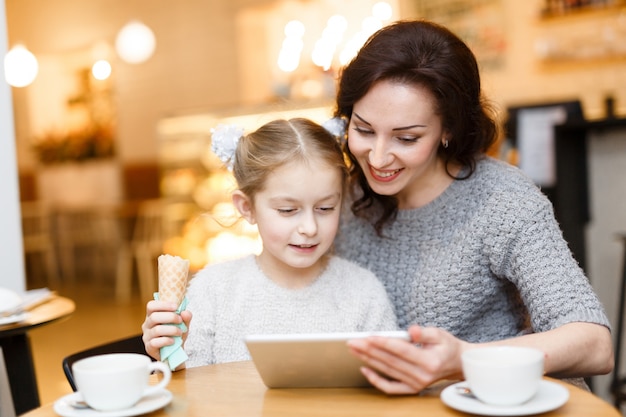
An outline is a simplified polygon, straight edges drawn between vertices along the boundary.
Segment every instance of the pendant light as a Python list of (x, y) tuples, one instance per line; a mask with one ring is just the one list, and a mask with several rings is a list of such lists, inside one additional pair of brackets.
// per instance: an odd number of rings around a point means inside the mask
[(117, 52), (121, 59), (130, 64), (137, 64), (147, 61), (152, 55), (156, 47), (156, 41), (154, 33), (148, 26), (137, 20), (132, 20), (123, 27), (119, 32), (116, 38), (115, 47)]
[(5, 77), (8, 84), (14, 87), (25, 87), (31, 84), (37, 76), (39, 67), (37, 59), (27, 48), (22, 45), (16, 45), (5, 55), (4, 60)]

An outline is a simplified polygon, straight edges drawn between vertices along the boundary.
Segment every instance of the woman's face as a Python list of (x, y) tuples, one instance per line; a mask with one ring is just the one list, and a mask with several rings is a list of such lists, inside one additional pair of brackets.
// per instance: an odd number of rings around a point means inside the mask
[(400, 208), (419, 206), (431, 201), (428, 196), (439, 194), (447, 176), (444, 162), (437, 156), (437, 150), (445, 138), (441, 117), (435, 113), (436, 102), (430, 91), (418, 85), (413, 85), (386, 80), (375, 83), (365, 96), (354, 104), (348, 131), (348, 146), (361, 167), (372, 190), (380, 195), (397, 196)]

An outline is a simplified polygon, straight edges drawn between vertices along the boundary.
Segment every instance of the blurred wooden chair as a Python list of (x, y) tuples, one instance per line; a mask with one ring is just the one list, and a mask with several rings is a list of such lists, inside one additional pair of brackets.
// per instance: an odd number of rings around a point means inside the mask
[(46, 277), (46, 281), (50, 287), (54, 288), (58, 287), (59, 281), (59, 268), (53, 234), (53, 216), (52, 211), (49, 206), (45, 203), (37, 201), (21, 202), (21, 213), (23, 244), (24, 255), (26, 264), (31, 266), (38, 265), (35, 261), (43, 261)]
[(153, 268), (151, 264), (163, 250), (162, 201), (157, 198), (140, 203), (137, 212), (137, 216), (130, 241), (125, 243), (119, 250), (116, 280), (116, 296), (119, 300), (126, 301), (130, 300), (132, 289), (133, 261), (136, 260), (139, 289), (142, 300), (148, 300), (152, 298), (152, 294), (155, 289)]
[(86, 207), (80, 206), (73, 206), (57, 207), (55, 216), (57, 241), (62, 277), (68, 281), (75, 282), (77, 273), (82, 272), (100, 279), (105, 277), (110, 267), (112, 276), (116, 272), (114, 266), (118, 250), (124, 239), (116, 206), (99, 205)]
[(157, 263), (158, 256), (164, 253), (164, 246), (167, 240), (180, 234), (183, 226), (188, 220), (197, 215), (197, 208), (193, 203), (175, 202), (164, 199), (152, 199), (143, 201), (138, 207), (136, 220), (131, 239), (120, 250), (118, 257), (116, 285), (116, 295), (119, 300), (126, 301), (130, 299), (132, 290), (133, 266), (136, 265), (140, 297), (144, 302), (153, 298), (153, 293), (158, 290)]

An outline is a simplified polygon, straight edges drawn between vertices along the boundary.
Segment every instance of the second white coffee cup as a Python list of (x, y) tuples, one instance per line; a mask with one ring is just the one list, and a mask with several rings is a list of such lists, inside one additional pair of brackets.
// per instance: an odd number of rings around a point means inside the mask
[(464, 376), (473, 394), (482, 402), (493, 405), (509, 406), (521, 404), (531, 399), (537, 393), (543, 375), (544, 363), (544, 353), (537, 349), (524, 347), (504, 346), (494, 346), (474, 349), (464, 352), (461, 357)]
[[(87, 404), (94, 409), (101, 411), (123, 410), (134, 406), (142, 397), (156, 393), (166, 387), (171, 379), (171, 369), (162, 362), (153, 362), (146, 355), (130, 353), (114, 353), (94, 356), (80, 360), (74, 363), (72, 367), (73, 376), (78, 390)], [(149, 376), (154, 371), (162, 372), (163, 378), (155, 385), (149, 385)]]

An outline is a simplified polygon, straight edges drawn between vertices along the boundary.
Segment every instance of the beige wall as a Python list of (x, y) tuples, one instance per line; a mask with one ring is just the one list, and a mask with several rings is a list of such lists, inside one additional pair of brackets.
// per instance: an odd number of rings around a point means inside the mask
[[(112, 43), (117, 30), (131, 18), (139, 18), (153, 29), (157, 37), (157, 51), (149, 61), (136, 66), (114, 61), (113, 96), (118, 123), (119, 151), (121, 159), (127, 162), (155, 161), (156, 157), (155, 123), (162, 117), (181, 112), (227, 108), (258, 101), (271, 96), (270, 70), (260, 56), (257, 65), (249, 65), (254, 54), (262, 54), (264, 37), (259, 25), (251, 25), (244, 7), (259, 9), (276, 4), (269, 0), (187, 0), (183, 2), (164, 0), (93, 0), (77, 2), (70, 0), (6, 0), (9, 45), (22, 42), (45, 62), (53, 62), (54, 57), (83, 54), (88, 61), (90, 46), (101, 39)], [(603, 115), (603, 98), (609, 92), (617, 98), (618, 111), (626, 113), (626, 60), (592, 60), (581, 63), (544, 64), (535, 51), (536, 42), (570, 27), (581, 33), (580, 26), (601, 38), (603, 29), (617, 18), (588, 14), (581, 18), (541, 20), (538, 16), (542, 0), (515, 1), (502, 0), (500, 4), (506, 47), (501, 68), (483, 70), (485, 91), (501, 107), (511, 104), (576, 97), (582, 100), (586, 114), (593, 119)], [(35, 164), (30, 149), (32, 136), (45, 128), (45, 120), (65, 105), (58, 95), (48, 94), (49, 103), (41, 106), (42, 93), (36, 94), (38, 79), (33, 86), (14, 90), (14, 106), (20, 169), (27, 169)], [(401, 0), (399, 9), (403, 18), (415, 17), (415, 1)], [(53, 71), (55, 67), (50, 64), (41, 71)]]
[[(122, 160), (131, 162), (152, 161), (156, 159), (155, 126), (158, 118), (183, 110), (236, 104), (240, 99), (237, 83), (237, 58), (235, 52), (234, 16), (237, 1), (203, 0), (170, 1), (166, 0), (143, 0), (131, 2), (123, 0), (91, 0), (78, 2), (71, 0), (9, 0), (6, 4), (10, 46), (21, 41), (35, 54), (49, 58), (82, 53), (88, 58), (91, 45), (103, 39), (112, 43), (117, 32), (130, 18), (138, 18), (151, 27), (157, 36), (157, 48), (153, 57), (145, 63), (133, 66), (114, 60), (113, 93), (118, 122), (119, 149)], [(20, 167), (33, 166), (34, 160), (29, 154), (31, 136), (41, 131), (42, 126), (32, 125), (36, 118), (30, 110), (36, 107), (31, 90), (36, 90), (39, 77), (32, 86), (21, 89), (14, 89), (15, 99), (14, 103)], [(56, 107), (65, 105), (61, 98), (50, 95), (50, 111), (56, 111)]]

